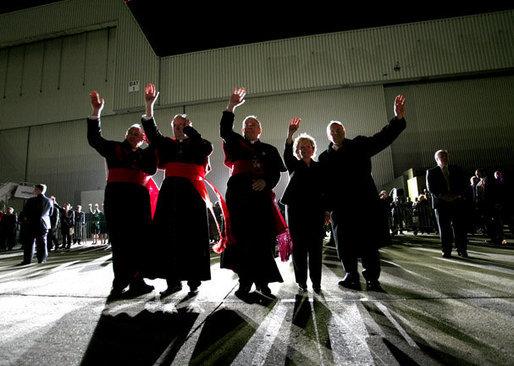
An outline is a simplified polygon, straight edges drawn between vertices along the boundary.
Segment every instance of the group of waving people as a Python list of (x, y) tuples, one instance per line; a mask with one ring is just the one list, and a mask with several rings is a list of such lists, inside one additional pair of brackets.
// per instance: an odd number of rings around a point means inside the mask
[[(246, 89), (235, 88), (220, 121), (220, 136), (223, 142), (224, 162), (230, 171), (225, 197), (205, 178), (211, 168), (209, 158), (214, 148), (194, 127), (186, 114), (178, 114), (172, 120), (173, 138), (164, 136), (159, 130), (154, 118), (154, 105), (160, 93), (150, 83), (145, 89), (145, 111), (141, 123), (130, 126), (122, 143), (102, 138), (100, 118), (104, 102), (95, 90), (91, 94), (92, 113), (88, 118), (88, 143), (106, 159), (108, 173), (104, 202), (104, 209), (112, 250), (114, 278), (110, 297), (118, 297), (126, 292), (138, 295), (153, 291), (154, 287), (145, 283), (144, 278), (164, 278), (168, 288), (160, 293), (163, 297), (181, 290), (183, 281), (187, 281), (190, 293), (195, 294), (203, 281), (211, 280), (210, 250), (220, 253), (220, 267), (232, 270), (239, 276), (239, 287), (234, 295), (246, 301), (253, 287), (264, 296), (273, 296), (268, 283), (284, 282), (274, 258), (278, 241), (282, 259), (287, 261), (291, 248), (296, 281), (301, 292), (307, 291), (307, 278), (311, 280), (314, 292), (321, 292), (322, 248), (325, 226), (330, 219), (338, 254), (346, 274), (338, 285), (357, 290), (361, 288), (357, 262), (361, 257), (367, 291), (382, 291), (379, 281), (380, 269), (378, 249), (388, 235), (376, 187), (371, 175), (371, 157), (389, 146), (405, 127), (405, 98), (400, 94), (394, 101), (395, 116), (382, 130), (371, 136), (360, 136), (349, 140), (342, 122), (332, 121), (327, 126), (328, 147), (316, 161), (316, 141), (305, 133), (292, 140), (301, 125), (299, 117), (290, 120), (283, 158), (275, 147), (260, 140), (262, 125), (255, 116), (248, 116), (242, 121), (242, 134), (234, 130), (235, 110), (245, 102)], [(209, 240), (209, 212), (212, 208), (206, 186), (213, 188), (220, 201), (224, 220), (220, 241), (211, 247)], [(280, 201), (286, 205), (286, 220), (277, 208), (274, 189), (284, 171), (289, 171), (289, 183)], [(158, 168), (164, 170), (165, 178), (159, 190), (152, 179)], [(144, 150), (140, 147), (144, 140), (149, 144)]]

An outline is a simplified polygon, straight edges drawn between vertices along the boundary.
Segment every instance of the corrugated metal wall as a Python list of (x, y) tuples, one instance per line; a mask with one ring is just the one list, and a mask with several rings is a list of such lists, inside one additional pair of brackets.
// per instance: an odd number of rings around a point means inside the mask
[[(0, 125), (2, 129), (50, 123), (79, 118), (89, 111), (87, 96), (91, 90), (97, 89), (112, 97), (114, 81), (114, 64), (115, 28), (106, 28), (99, 30), (87, 32), (16, 46), (0, 50), (0, 87), (2, 92)], [(105, 112), (112, 110), (112, 103)]]
[(92, 89), (97, 89), (110, 100), (103, 113), (125, 112), (141, 108), (141, 93), (129, 93), (129, 81), (139, 80), (143, 83), (158, 80), (159, 61), (131, 13), (121, 0), (69, 0), (0, 16), (0, 91), (3, 97), (0, 101), (0, 129), (11, 128), (78, 119), (89, 112), (89, 106), (83, 102)]
[(163, 58), (162, 67), (161, 89), (163, 93), (162, 104), (182, 104), (217, 99), (223, 96), (226, 90), (237, 85), (244, 85), (255, 94), (271, 94), (348, 85), (379, 84), (505, 69), (514, 67), (514, 10), (466, 17), (439, 20), (289, 39), (227, 48)]
[(27, 151), (29, 128), (20, 128), (13, 130), (0, 130), (0, 183), (7, 182), (25, 182), (25, 171), (27, 155)]

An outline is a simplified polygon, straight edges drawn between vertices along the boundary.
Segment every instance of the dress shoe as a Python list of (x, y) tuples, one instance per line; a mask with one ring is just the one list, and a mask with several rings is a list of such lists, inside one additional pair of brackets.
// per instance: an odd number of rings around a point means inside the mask
[(460, 250), (462, 251), (458, 251), (458, 255), (465, 258), (468, 258), (468, 255), (466, 250)]
[(299, 293), (303, 293), (307, 292), (307, 285), (305, 284), (298, 284), (298, 291)]
[(357, 290), (361, 290), (361, 286), (360, 284), (359, 277), (354, 275), (347, 274), (343, 280), (338, 282), (338, 285), (349, 289)]
[(150, 285), (147, 284), (143, 282), (144, 283), (131, 284), (128, 293), (128, 295), (133, 296), (138, 296), (152, 292), (154, 290), (154, 286)]
[(112, 288), (109, 295), (108, 294), (107, 300), (110, 301), (116, 300), (121, 298), (123, 294), (123, 288), (119, 288), (115, 287), (117, 288)]
[(369, 291), (381, 292), (385, 292), (378, 281), (376, 280), (372, 280), (374, 281), (367, 281), (366, 284), (366, 290)]
[(20, 266), (32, 264), (29, 262), (22, 261), (22, 262), (17, 265)]
[(189, 294), (194, 294), (198, 293), (198, 289), (201, 283), (200, 281), (188, 281), (188, 285), (190, 289)]
[(169, 287), (165, 290), (160, 292), (161, 298), (168, 296), (181, 290), (182, 290), (182, 285), (183, 284), (179, 283)]
[(447, 252), (443, 252), (442, 256), (444, 257), (442, 258), (451, 258), (451, 253)]
[(265, 285), (257, 285), (256, 287), (257, 291), (266, 296), (268, 296), (272, 295), (271, 289), (269, 288), (267, 284), (263, 284)]

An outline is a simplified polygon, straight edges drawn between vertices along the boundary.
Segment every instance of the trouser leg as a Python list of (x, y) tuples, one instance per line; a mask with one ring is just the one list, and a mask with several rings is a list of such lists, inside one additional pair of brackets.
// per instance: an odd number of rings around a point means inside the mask
[(453, 234), (453, 229), (451, 225), (451, 215), (448, 209), (436, 209), (435, 212), (437, 222), (439, 230), (440, 237), (442, 249), (443, 253), (450, 254), (452, 250)]

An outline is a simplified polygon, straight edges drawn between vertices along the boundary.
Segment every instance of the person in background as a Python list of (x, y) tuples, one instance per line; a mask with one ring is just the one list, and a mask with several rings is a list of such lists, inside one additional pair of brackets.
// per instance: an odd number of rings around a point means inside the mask
[(26, 265), (31, 263), (34, 255), (34, 245), (36, 249), (38, 263), (46, 263), (48, 254), (47, 245), (47, 233), (51, 226), (50, 220), (54, 207), (52, 200), (44, 195), (48, 187), (44, 184), (38, 184), (34, 186), (34, 197), (28, 199), (23, 209), (23, 218), (26, 225), (26, 231), (23, 244), (24, 254), (23, 260), (19, 265)]
[(427, 188), (431, 194), (432, 198), (432, 206), (435, 211), (436, 218), (439, 230), (443, 257), (450, 258), (452, 250), (452, 244), (455, 240), (455, 245), (459, 256), (468, 257), (467, 250), (467, 241), (466, 208), (468, 207), (466, 201), (469, 192), (468, 181), (460, 167), (456, 165), (450, 165), (448, 151), (444, 150), (439, 150), (433, 155), (437, 165), (427, 170), (426, 175), (426, 180)]

